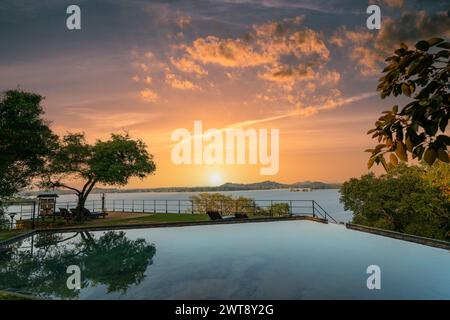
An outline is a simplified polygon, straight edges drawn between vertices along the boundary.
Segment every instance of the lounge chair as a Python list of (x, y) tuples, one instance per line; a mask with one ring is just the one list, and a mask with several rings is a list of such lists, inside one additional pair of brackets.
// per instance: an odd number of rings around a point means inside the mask
[[(92, 212), (89, 210), (85, 208), (83, 214), (85, 217), (90, 218), (99, 218), (101, 215), (104, 219), (107, 214), (108, 213), (100, 212)], [(77, 209), (75, 208), (70, 209), (70, 210), (75, 217), (77, 214)]]
[(86, 209), (85, 210), (85, 216), (93, 218), (99, 218), (100, 216), (104, 218), (106, 217), (107, 213), (105, 212), (90, 212), (90, 210)]
[(238, 219), (248, 219), (248, 215), (244, 213), (235, 213), (235, 218)]
[(210, 219), (214, 221), (219, 220), (223, 220), (223, 219), (219, 211), (208, 211), (206, 212), (207, 214), (210, 218)]
[(69, 220), (73, 218), (74, 214), (66, 208), (61, 208), (60, 206), (59, 210), (60, 211), (54, 214), (57, 216), (59, 216), (67, 220)]
[(228, 220), (243, 219), (247, 219), (248, 217), (246, 214), (242, 213), (235, 213), (235, 215), (233, 216), (222, 216), (219, 211), (207, 211), (207, 215), (209, 216), (211, 220), (215, 221), (220, 220)]

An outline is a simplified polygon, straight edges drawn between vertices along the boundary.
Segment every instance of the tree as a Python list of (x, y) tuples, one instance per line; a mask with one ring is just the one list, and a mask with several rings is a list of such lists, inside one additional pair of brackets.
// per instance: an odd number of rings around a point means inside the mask
[[(85, 208), (85, 203), (88, 196), (93, 189), (98, 183), (106, 185), (126, 185), (131, 177), (143, 178), (156, 170), (152, 155), (147, 152), (146, 145), (143, 141), (131, 139), (128, 134), (112, 134), (110, 139), (106, 141), (97, 140), (94, 144), (87, 144), (84, 134), (78, 133), (64, 136), (50, 158), (45, 171), (42, 177), (42, 186), (54, 188), (65, 188), (74, 191), (78, 198), (77, 210), (79, 219), (82, 218)], [(79, 188), (70, 185), (69, 181), (73, 181), (78, 179), (83, 181), (83, 186)]]
[(30, 183), (31, 179), (39, 174), (45, 162), (46, 157), (49, 153), (56, 142), (57, 138), (52, 132), (47, 121), (42, 118), (44, 113), (41, 104), (43, 97), (37, 94), (26, 92), (19, 90), (8, 90), (0, 98), (0, 199), (4, 199), (12, 196)]
[(402, 164), (395, 166), (389, 165), (388, 173), (377, 177), (372, 173), (363, 176), (359, 179), (353, 178), (343, 184), (340, 191), (341, 195), (340, 201), (343, 202), (345, 210), (350, 210), (354, 213), (353, 223), (365, 225), (439, 239), (448, 239), (450, 235), (450, 197), (441, 186), (450, 184), (450, 180), (438, 182), (435, 179), (437, 172), (447, 171), (446, 176), (450, 177), (448, 164), (441, 166), (437, 163), (431, 167), (425, 163), (419, 166), (409, 166)]
[(372, 154), (367, 165), (370, 169), (374, 163), (381, 163), (387, 168), (384, 154), (389, 153), (391, 163), (395, 165), (400, 161), (408, 161), (408, 153), (418, 160), (424, 159), (430, 166), (436, 159), (449, 164), (447, 148), (450, 144), (450, 137), (446, 134), (446, 130), (450, 114), (450, 85), (449, 81), (450, 69), (450, 42), (446, 42), (440, 38), (433, 38), (426, 41), (422, 40), (415, 44), (415, 50), (410, 50), (405, 44), (401, 44), (394, 54), (385, 60), (391, 63), (382, 71), (386, 74), (379, 79), (377, 90), (381, 92), (381, 97), (404, 95), (413, 99), (399, 111), (397, 104), (389, 111), (383, 111), (384, 115), (375, 122), (375, 127), (367, 132), (377, 139), (379, 143), (375, 148), (366, 150)]

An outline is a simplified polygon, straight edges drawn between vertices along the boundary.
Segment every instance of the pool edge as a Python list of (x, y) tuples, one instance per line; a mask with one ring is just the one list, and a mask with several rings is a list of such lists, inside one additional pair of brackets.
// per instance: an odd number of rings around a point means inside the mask
[(446, 250), (450, 251), (450, 242), (429, 238), (414, 235), (388, 230), (372, 227), (365, 226), (356, 224), (346, 223), (346, 228), (352, 230), (369, 233), (396, 239), (415, 243)]
[(248, 219), (225, 220), (213, 221), (198, 221), (176, 222), (170, 222), (130, 224), (107, 226), (87, 226), (52, 228), (39, 228), (15, 237), (0, 242), (0, 247), (6, 246), (39, 233), (49, 233), (56, 232), (61, 233), (83, 231), (98, 231), (111, 230), (134, 229), (154, 228), (171, 227), (193, 226), (202, 225), (217, 225), (226, 224), (270, 222), (286, 221), (305, 220), (326, 224), (328, 223), (328, 220), (316, 217), (306, 216), (289, 216), (287, 217), (268, 218)]

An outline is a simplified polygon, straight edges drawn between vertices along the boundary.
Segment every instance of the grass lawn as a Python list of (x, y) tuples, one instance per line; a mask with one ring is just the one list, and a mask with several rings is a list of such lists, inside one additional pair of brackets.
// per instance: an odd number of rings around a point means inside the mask
[(19, 235), (27, 232), (31, 230), (0, 230), (0, 241), (3, 241), (8, 239)]
[(81, 225), (86, 226), (107, 226), (120, 225), (133, 224), (154, 223), (177, 222), (204, 221), (210, 221), (208, 215), (204, 214), (188, 214), (166, 213), (149, 214), (135, 213), (109, 213), (105, 219), (100, 218), (86, 221)]
[[(139, 224), (152, 224), (176, 222), (185, 222), (210, 221), (209, 216), (205, 214), (175, 213), (143, 213), (121, 212), (109, 212), (106, 218), (90, 219), (81, 223), (77, 223), (71, 220), (68, 224), (64, 219), (58, 217), (55, 219), (52, 217), (47, 217), (42, 220), (40, 218), (37, 223), (37, 227), (43, 229), (47, 228), (82, 227), (103, 227)], [(0, 231), (0, 241), (2, 241), (20, 234), (30, 231), (30, 229), (18, 230)], [(251, 219), (265, 218), (261, 216), (252, 216)]]
[(29, 300), (33, 299), (33, 298), (23, 295), (11, 293), (9, 292), (0, 291), (0, 300)]

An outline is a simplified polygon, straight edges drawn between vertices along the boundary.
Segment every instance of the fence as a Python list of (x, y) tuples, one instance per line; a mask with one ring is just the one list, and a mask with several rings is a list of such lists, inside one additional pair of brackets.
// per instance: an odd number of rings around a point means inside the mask
[(3, 203), (1, 209), (4, 213), (3, 218), (0, 213), (0, 229), (15, 229), (21, 221), (28, 221), (32, 224), (29, 225), (34, 229), (37, 216), (37, 206), (36, 202), (32, 201), (23, 201), (19, 202), (11, 202)]
[[(232, 214), (238, 212), (246, 213), (252, 215), (265, 215), (269, 216), (288, 215), (307, 215), (321, 218), (335, 222), (337, 221), (331, 216), (314, 200), (222, 200), (204, 201), (169, 199), (152, 199), (138, 200), (136, 199), (124, 200), (110, 199), (112, 200), (87, 200), (84, 206), (91, 211), (96, 212), (101, 211), (112, 212), (143, 213), (168, 213), (189, 214), (204, 213), (208, 210), (216, 210), (224, 214)], [(3, 221), (3, 228), (14, 229), (25, 220), (33, 228), (39, 224), (39, 204), (30, 200), (29, 202), (9, 202), (3, 204), (3, 209), (5, 213), (6, 221)], [(77, 203), (74, 201), (70, 202), (57, 202), (55, 206), (57, 212), (61, 208), (70, 209), (76, 207)]]

